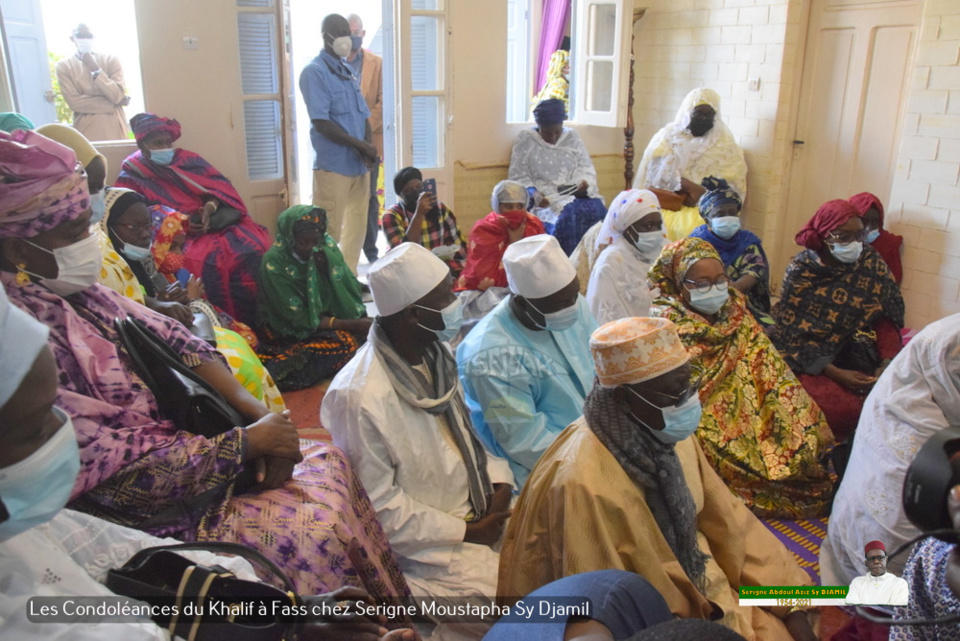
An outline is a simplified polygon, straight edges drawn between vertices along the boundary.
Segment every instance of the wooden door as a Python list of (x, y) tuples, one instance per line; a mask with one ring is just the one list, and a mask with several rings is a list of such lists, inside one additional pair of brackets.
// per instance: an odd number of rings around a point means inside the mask
[(812, 0), (790, 178), (788, 202), (780, 247), (773, 257), (772, 284), (779, 289), (780, 276), (790, 259), (799, 249), (793, 241), (795, 233), (825, 201), (836, 198), (847, 198), (858, 192), (871, 191), (887, 203), (890, 195), (900, 135), (900, 125), (905, 103), (922, 6), (919, 0)]

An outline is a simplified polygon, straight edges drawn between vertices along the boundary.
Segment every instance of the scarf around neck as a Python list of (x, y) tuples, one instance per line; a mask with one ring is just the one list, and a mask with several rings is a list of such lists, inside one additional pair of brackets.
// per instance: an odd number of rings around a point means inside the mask
[(468, 411), (461, 391), (456, 362), (449, 350), (439, 341), (435, 341), (424, 357), (425, 365), (433, 375), (432, 383), (412, 366), (397, 352), (383, 328), (378, 317), (371, 326), (368, 338), (381, 362), (394, 389), (405, 402), (433, 416), (443, 417), (463, 459), (467, 476), (470, 500), (476, 521), (487, 515), (493, 488), (487, 472), (487, 460), (484, 448), (472, 431)]
[(623, 468), (627, 475), (645, 491), (647, 503), (662, 534), (687, 575), (703, 595), (706, 585), (706, 561), (709, 557), (700, 550), (697, 539), (696, 507), (682, 470), (674, 445), (661, 443), (645, 429), (636, 425), (615, 406), (614, 389), (603, 389), (596, 380), (593, 389), (585, 400), (584, 415), (590, 428)]

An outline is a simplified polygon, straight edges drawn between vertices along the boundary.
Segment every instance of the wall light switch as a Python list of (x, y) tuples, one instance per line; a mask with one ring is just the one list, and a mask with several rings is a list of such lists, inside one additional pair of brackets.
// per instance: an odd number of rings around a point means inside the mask
[(198, 38), (189, 36), (184, 36), (182, 39), (182, 43), (183, 49), (190, 50), (194, 50), (198, 49)]
[(756, 77), (748, 78), (748, 91), (760, 91), (760, 78)]

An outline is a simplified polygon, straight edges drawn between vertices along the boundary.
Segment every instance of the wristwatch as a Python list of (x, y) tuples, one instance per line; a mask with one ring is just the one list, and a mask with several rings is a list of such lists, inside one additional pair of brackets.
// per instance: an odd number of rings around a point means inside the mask
[(98, 77), (102, 72), (102, 70), (98, 70), (94, 72), (93, 72), (91, 76), (93, 80), (96, 80)]

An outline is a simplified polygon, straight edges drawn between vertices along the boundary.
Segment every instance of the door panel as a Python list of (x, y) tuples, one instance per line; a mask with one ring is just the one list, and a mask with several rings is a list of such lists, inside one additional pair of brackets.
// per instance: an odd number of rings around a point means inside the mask
[(0, 0), (0, 11), (3, 17), (4, 28), (17, 110), (38, 125), (57, 122), (56, 110), (54, 105), (49, 65), (39, 0)]
[(889, 198), (899, 138), (903, 99), (909, 78), (922, 6), (917, 0), (895, 0), (865, 3), (854, 0), (812, 0), (799, 102), (787, 210), (779, 251), (773, 252), (772, 284), (778, 288), (780, 274), (798, 249), (793, 240), (794, 234), (826, 200), (848, 197), (862, 191), (871, 191), (884, 201)]

